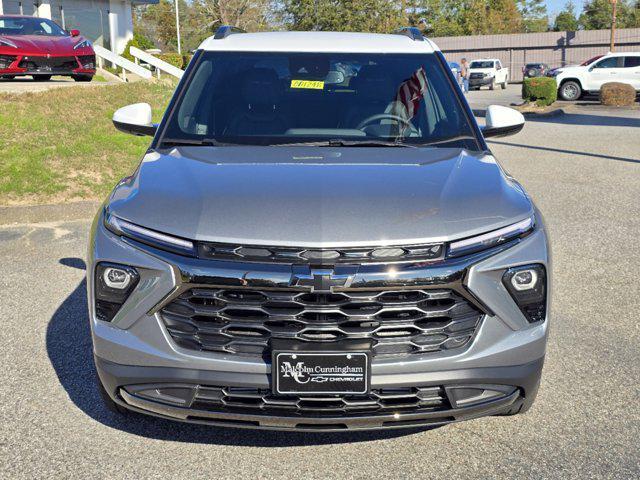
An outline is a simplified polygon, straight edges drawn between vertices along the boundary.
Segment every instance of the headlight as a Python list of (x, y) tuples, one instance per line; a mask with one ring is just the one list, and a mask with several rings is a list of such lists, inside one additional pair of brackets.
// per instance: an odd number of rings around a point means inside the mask
[(487, 233), (472, 237), (452, 242), (449, 244), (448, 253), (448, 257), (455, 257), (472, 253), (486, 249), (527, 235), (533, 231), (535, 225), (534, 218), (530, 217), (520, 222)]
[(127, 299), (139, 281), (139, 276), (137, 271), (132, 267), (123, 265), (101, 262), (96, 266), (95, 275), (95, 313), (97, 319), (108, 322), (112, 321), (116, 314)]
[(114, 233), (154, 247), (183, 255), (196, 256), (194, 243), (188, 240), (158, 232), (129, 222), (119, 218), (112, 214), (106, 211), (104, 217), (104, 221), (105, 227)]
[(1, 38), (0, 39), (0, 46), (7, 46), (13, 48), (18, 48), (14, 43), (9, 40)]
[(533, 264), (512, 268), (506, 271), (503, 276), (503, 283), (522, 312), (530, 323), (542, 321), (546, 318), (546, 270), (544, 266), (539, 264)]
[(92, 47), (92, 46), (91, 42), (85, 39), (76, 44), (73, 48), (75, 49), (86, 48)]

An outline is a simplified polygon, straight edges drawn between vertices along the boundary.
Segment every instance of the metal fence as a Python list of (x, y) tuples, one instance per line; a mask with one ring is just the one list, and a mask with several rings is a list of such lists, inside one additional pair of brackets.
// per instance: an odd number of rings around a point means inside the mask
[[(589, 31), (529, 33), (531, 34), (514, 34), (448, 37), (431, 38), (440, 48), (448, 61), (459, 62), (464, 56), (470, 61), (479, 58), (499, 58), (504, 65), (509, 67), (511, 81), (523, 81), (522, 69), (526, 63), (545, 63), (552, 67), (581, 63), (594, 56), (608, 53), (610, 45), (610, 30), (593, 30)], [(615, 48), (617, 52), (630, 51), (640, 51), (640, 28), (617, 30)]]

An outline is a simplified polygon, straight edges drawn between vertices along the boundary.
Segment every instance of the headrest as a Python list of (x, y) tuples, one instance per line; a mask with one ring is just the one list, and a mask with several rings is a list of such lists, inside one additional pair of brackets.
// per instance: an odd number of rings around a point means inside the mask
[(367, 98), (390, 101), (395, 97), (397, 87), (382, 66), (374, 65), (366, 65), (361, 67), (357, 75), (350, 84), (357, 92), (359, 98)]
[(281, 85), (277, 74), (275, 70), (267, 68), (256, 68), (246, 72), (242, 78), (242, 93), (244, 102), (252, 107), (257, 106), (268, 106), (271, 108), (278, 103), (281, 91)]

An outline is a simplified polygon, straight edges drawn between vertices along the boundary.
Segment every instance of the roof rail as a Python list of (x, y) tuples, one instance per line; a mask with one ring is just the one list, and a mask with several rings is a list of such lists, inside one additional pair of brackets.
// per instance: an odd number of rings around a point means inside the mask
[(223, 39), (233, 34), (246, 33), (246, 31), (234, 26), (225, 25), (219, 27), (216, 32), (213, 38), (216, 39)]
[(421, 31), (416, 27), (403, 27), (394, 31), (393, 34), (402, 35), (406, 36), (410, 38), (415, 41), (424, 41), (424, 37)]

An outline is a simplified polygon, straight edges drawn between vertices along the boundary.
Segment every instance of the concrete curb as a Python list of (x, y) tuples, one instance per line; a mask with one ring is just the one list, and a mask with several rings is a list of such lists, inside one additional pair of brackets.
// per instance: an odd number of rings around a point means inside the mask
[(54, 204), (23, 206), (4, 206), (0, 207), (0, 225), (24, 224), (50, 222), (66, 221), (84, 219), (91, 219), (99, 209), (101, 202), (95, 201), (80, 201), (61, 204)]

